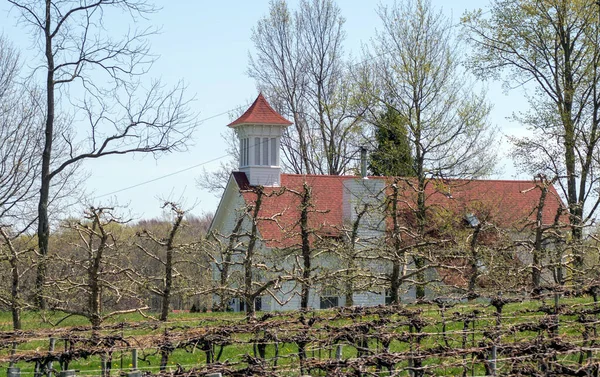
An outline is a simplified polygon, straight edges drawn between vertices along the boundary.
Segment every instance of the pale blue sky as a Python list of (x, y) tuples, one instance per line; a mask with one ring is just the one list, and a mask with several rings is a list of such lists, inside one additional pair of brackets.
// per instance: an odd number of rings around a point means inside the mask
[[(192, 107), (200, 114), (198, 119), (205, 119), (251, 102), (258, 94), (253, 81), (246, 74), (249, 53), (254, 48), (250, 39), (251, 28), (268, 12), (269, 3), (265, 0), (232, 0), (228, 1), (186, 0), (163, 0), (155, 3), (163, 9), (149, 19), (150, 24), (162, 27), (162, 33), (151, 38), (152, 51), (160, 57), (153, 67), (149, 77), (160, 77), (167, 83), (174, 84), (182, 78), (188, 86), (188, 95), (196, 97)], [(110, 157), (88, 162), (83, 167), (92, 173), (85, 183), (93, 198), (224, 156), (225, 144), (220, 136), (230, 121), (226, 114), (205, 121), (198, 128), (188, 152), (167, 155), (156, 161), (150, 156), (126, 156)], [(173, 176), (102, 198), (105, 203), (110, 199), (128, 207), (135, 218), (151, 218), (161, 215), (159, 198), (183, 199), (187, 206), (195, 205), (192, 212), (196, 214), (214, 211), (219, 201), (214, 195), (198, 188), (195, 180), (205, 166), (208, 170), (218, 167), (218, 161)], [(377, 2), (364, 0), (337, 0), (346, 21), (345, 28), (347, 35), (345, 50), (356, 59), (360, 58), (361, 43), (367, 43), (380, 25), (375, 10)], [(491, 121), (504, 133), (510, 135), (520, 132), (518, 126), (507, 121), (506, 117), (523, 104), (522, 97), (517, 93), (504, 94), (497, 83), (488, 83), (489, 89), (488, 97), (494, 105)], [(7, 3), (0, 4), (0, 30), (20, 48), (25, 56), (30, 56), (27, 51), (31, 44), (23, 29), (16, 26), (16, 11), (11, 11)], [(487, 0), (431, 0), (435, 7), (441, 7), (456, 20), (464, 11), (486, 6)], [(514, 178), (514, 168), (504, 159), (500, 165), (505, 165), (501, 178)], [(289, 1), (292, 8), (298, 1)]]

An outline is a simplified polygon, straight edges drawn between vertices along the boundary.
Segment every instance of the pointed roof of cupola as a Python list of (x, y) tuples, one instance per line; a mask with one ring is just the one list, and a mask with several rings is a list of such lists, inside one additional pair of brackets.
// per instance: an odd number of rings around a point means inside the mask
[(293, 123), (289, 121), (282, 116), (273, 109), (261, 93), (259, 95), (251, 106), (247, 109), (245, 113), (236, 120), (229, 124), (228, 127), (235, 127), (239, 125), (246, 124), (276, 125), (290, 126)]

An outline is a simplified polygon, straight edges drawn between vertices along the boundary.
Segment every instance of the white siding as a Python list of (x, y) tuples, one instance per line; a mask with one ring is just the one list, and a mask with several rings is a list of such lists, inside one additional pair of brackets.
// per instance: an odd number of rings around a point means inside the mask
[(345, 221), (352, 225), (356, 221), (359, 212), (363, 210), (365, 203), (370, 207), (361, 219), (359, 231), (359, 236), (363, 239), (372, 239), (381, 237), (385, 229), (385, 218), (381, 206), (383, 202), (385, 185), (385, 181), (380, 179), (370, 179), (353, 178), (344, 181), (343, 200), (343, 216)]
[(243, 167), (239, 170), (245, 173), (248, 179), (250, 184), (254, 186), (261, 185), (267, 187), (280, 187), (280, 177), (281, 171), (280, 167), (266, 166), (256, 166), (251, 166)]

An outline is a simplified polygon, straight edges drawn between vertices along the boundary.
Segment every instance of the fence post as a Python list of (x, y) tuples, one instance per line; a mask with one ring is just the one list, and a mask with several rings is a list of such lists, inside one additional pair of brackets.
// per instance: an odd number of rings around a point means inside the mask
[(59, 377), (75, 377), (76, 375), (76, 371), (74, 370), (64, 370), (59, 372)]
[(410, 377), (414, 377), (415, 375), (414, 367), (414, 363), (412, 358), (409, 358), (408, 361), (408, 372)]
[(17, 346), (17, 342), (15, 341), (13, 341), (12, 345), (11, 356), (11, 360), (9, 364), (9, 368), (12, 367), (14, 367), (15, 363), (14, 362), (14, 358), (16, 354)]
[(20, 368), (10, 366), (12, 367), (7, 368), (7, 377), (20, 377), (21, 375)]
[(492, 375), (492, 376), (496, 376), (497, 368), (496, 364), (497, 356), (497, 347), (495, 343), (492, 346), (491, 354), (490, 367)]
[(212, 373), (205, 375), (205, 377), (222, 377), (222, 374), (220, 373)]
[(136, 349), (132, 349), (132, 370), (137, 370), (138, 368), (138, 350)]
[(554, 295), (555, 313), (555, 324), (553, 334), (554, 336), (558, 336), (559, 332), (559, 322), (560, 324), (559, 312), (560, 294), (556, 291)]
[(41, 367), (41, 363), (39, 360), (35, 362), (34, 373), (34, 377), (40, 377), (42, 376)]
[(336, 360), (340, 361), (341, 359), (342, 361), (342, 345), (340, 344), (337, 345), (336, 354)]
[(136, 349), (132, 349), (132, 366), (131, 371), (127, 372), (127, 377), (142, 377), (142, 372), (138, 370), (138, 350)]
[[(53, 365), (52, 361), (49, 361), (47, 365), (46, 372), (47, 377), (52, 377), (52, 373)], [(51, 337), (50, 339), (49, 348), (49, 353), (54, 352), (55, 347), (56, 339)]]

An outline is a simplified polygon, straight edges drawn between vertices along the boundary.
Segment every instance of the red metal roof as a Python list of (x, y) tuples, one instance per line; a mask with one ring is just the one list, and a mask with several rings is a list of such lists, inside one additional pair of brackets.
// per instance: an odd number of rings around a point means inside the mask
[(293, 124), (275, 111), (266, 100), (261, 92), (252, 105), (247, 109), (245, 113), (236, 120), (230, 123), (227, 127), (234, 127), (243, 124), (253, 124), (276, 125), (283, 125), (288, 126)]
[[(302, 193), (305, 181), (312, 191), (312, 199), (308, 217), (309, 227), (317, 234), (324, 236), (338, 236), (343, 226), (343, 181), (359, 178), (351, 176), (303, 175), (281, 174), (281, 188), (269, 187), (264, 189), (265, 195), (260, 212), (259, 230), (268, 247), (285, 247), (300, 245), (299, 224), (301, 198), (295, 193)], [(463, 221), (465, 213), (474, 213), (480, 221), (486, 221), (507, 229), (519, 230), (532, 225), (541, 192), (533, 181), (501, 180), (447, 180), (443, 182), (437, 180), (428, 182), (426, 189), (426, 202), (430, 211), (446, 210), (459, 223)], [(545, 225), (553, 223), (558, 210), (563, 204), (554, 187), (551, 186), (545, 204), (542, 221)], [(415, 207), (417, 197), (414, 182), (407, 180), (398, 180), (402, 195), (399, 202), (403, 203), (404, 211)], [(256, 199), (256, 194), (249, 185), (244, 173), (236, 172), (234, 176), (246, 202), (251, 205)], [(393, 179), (385, 177), (370, 177), (370, 179), (383, 179), (387, 185), (393, 184)], [(563, 214), (560, 219), (565, 224), (568, 220), (567, 215)]]

